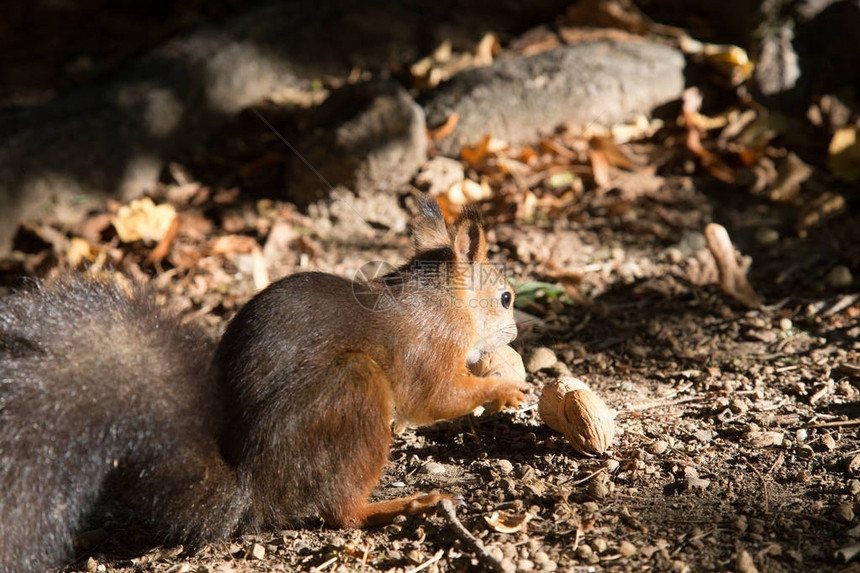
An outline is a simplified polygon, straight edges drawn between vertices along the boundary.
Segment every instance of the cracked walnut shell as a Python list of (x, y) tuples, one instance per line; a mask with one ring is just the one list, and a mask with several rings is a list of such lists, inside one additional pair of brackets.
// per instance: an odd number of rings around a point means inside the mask
[(577, 451), (588, 456), (604, 453), (610, 447), (615, 435), (614, 415), (603, 400), (598, 396), (582, 381), (569, 377), (562, 377), (545, 385), (539, 403), (539, 414), (544, 423), (563, 434)]

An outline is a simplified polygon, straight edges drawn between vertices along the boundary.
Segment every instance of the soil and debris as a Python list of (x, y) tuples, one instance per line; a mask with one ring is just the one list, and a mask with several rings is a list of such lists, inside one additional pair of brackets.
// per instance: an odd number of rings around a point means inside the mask
[[(371, 260), (399, 264), (409, 256), (408, 220), (415, 192), (431, 192), (451, 218), (467, 202), (477, 202), (487, 222), (494, 259), (505, 261), (517, 294), (520, 335), (513, 345), (522, 353), (532, 388), (525, 405), (514, 412), (473, 416), (397, 434), (377, 499), (434, 489), (460, 495), (464, 503), (424, 517), (403, 518), (381, 529), (334, 531), (323, 528), (261, 532), (189, 552), (180, 547), (147, 547), (144, 532), (108, 513), (81, 536), (79, 557), (66, 571), (643, 571), (856, 571), (860, 545), (860, 273), (858, 110), (832, 94), (822, 94), (800, 116), (778, 113), (756, 102), (744, 88), (751, 63), (731, 45), (711, 48), (696, 48), (701, 77), (662, 118), (641, 118), (609, 128), (560, 125), (552, 133), (517, 146), (489, 135), (462, 147), (458, 157), (434, 156), (434, 141), (443, 141), (458, 121), (428, 133), (429, 158), (413, 180), (416, 189), (379, 199), (335, 189), (331, 198), (300, 207), (278, 194), (288, 151), (256, 116), (271, 110), (271, 103), (239, 115), (214, 137), (175, 157), (159, 183), (137, 201), (104, 201), (84, 195), (19, 224), (12, 253), (0, 260), (3, 289), (14, 288), (22, 276), (46, 276), (60, 269), (111, 269), (149, 285), (166, 304), (217, 337), (231, 317), (259, 288), (291, 272), (317, 270), (352, 277)], [(579, 377), (615, 411), (616, 438), (607, 452), (588, 458), (540, 420), (537, 406), (542, 387), (562, 376)], [(414, 63), (416, 90), (470, 65), (462, 57), (445, 69), (436, 63), (444, 49)], [(510, 43), (521, 52), (553, 49), (559, 37), (542, 27)], [(476, 61), (512, 47), (485, 40), (475, 47)], [(615, 22), (616, 33), (647, 33)], [(375, 221), (359, 217), (358, 212), (388, 213)]]

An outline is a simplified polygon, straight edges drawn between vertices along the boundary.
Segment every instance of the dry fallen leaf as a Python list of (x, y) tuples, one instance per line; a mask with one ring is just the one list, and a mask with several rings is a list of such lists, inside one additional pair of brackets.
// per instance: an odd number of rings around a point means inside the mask
[(469, 68), (487, 66), (492, 64), (494, 56), (500, 52), (500, 45), (495, 35), (487, 32), (482, 38), (475, 50), (475, 54), (465, 53), (455, 53), (450, 41), (445, 40), (429, 55), (419, 60), (410, 66), (410, 73), (412, 77), (414, 87), (423, 88), (431, 88), (448, 79), (457, 73)]
[(522, 514), (518, 514), (502, 511), (495, 511), (489, 516), (485, 516), (484, 519), (496, 532), (510, 534), (526, 531), (528, 522), (534, 517), (532, 513), (528, 512)]
[(142, 239), (145, 243), (157, 242), (163, 239), (170, 229), (176, 216), (175, 208), (169, 204), (163, 204), (156, 206), (150, 197), (143, 197), (119, 208), (113, 222), (114, 226), (121, 241), (128, 244)]
[(444, 124), (434, 129), (429, 131), (428, 136), (434, 141), (440, 140), (451, 134), (459, 122), (460, 116), (458, 112), (453, 112), (447, 119)]
[(801, 209), (795, 226), (798, 232), (801, 236), (805, 235), (807, 230), (818, 225), (826, 219), (843, 212), (846, 206), (845, 197), (839, 194), (827, 191), (805, 204)]
[(648, 31), (652, 25), (651, 21), (635, 5), (631, 0), (582, 0), (571, 5), (567, 10), (565, 16), (565, 23), (569, 26), (615, 28), (638, 34), (642, 34)]
[(460, 206), (485, 200), (492, 196), (492, 191), (490, 187), (487, 183), (479, 183), (466, 178), (452, 185), (444, 194), (445, 198), (451, 205)]
[(746, 51), (736, 45), (724, 45), (704, 43), (694, 39), (686, 34), (681, 34), (680, 39), (680, 47), (685, 53), (699, 58), (726, 78), (732, 86), (736, 86), (747, 80), (751, 75), (754, 69), (754, 65), (750, 60)]
[(701, 132), (697, 125), (698, 113), (702, 103), (702, 96), (697, 88), (693, 87), (685, 90), (682, 97), (683, 105), (683, 116), (687, 129), (686, 147), (699, 158), (702, 165), (712, 176), (726, 183), (733, 183), (735, 178), (733, 171), (718, 158), (715, 154), (704, 148), (701, 139)]
[(777, 178), (774, 184), (768, 193), (770, 200), (775, 202), (786, 203), (792, 202), (799, 196), (802, 183), (806, 181), (812, 174), (812, 168), (804, 162), (794, 153), (794, 152), (790, 152), (780, 164), (777, 173)]
[(93, 262), (99, 254), (99, 250), (87, 240), (79, 237), (74, 237), (70, 240), (68, 250), (66, 256), (71, 267), (76, 268), (80, 267), (85, 262)]
[(827, 163), (830, 170), (835, 176), (847, 181), (856, 181), (860, 176), (860, 143), (857, 136), (857, 128), (852, 126), (839, 129), (834, 133), (829, 146)]

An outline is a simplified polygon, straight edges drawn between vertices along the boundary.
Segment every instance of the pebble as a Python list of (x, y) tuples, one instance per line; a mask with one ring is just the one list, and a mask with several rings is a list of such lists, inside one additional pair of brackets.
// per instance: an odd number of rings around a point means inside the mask
[(526, 559), (521, 559), (517, 561), (517, 571), (532, 571), (535, 569), (535, 565), (533, 561)]
[(853, 508), (853, 504), (847, 503), (841, 503), (834, 508), (834, 512), (833, 514), (835, 519), (843, 523), (849, 523), (853, 521), (855, 516)]
[(755, 234), (755, 238), (757, 242), (763, 245), (767, 245), (775, 243), (779, 238), (779, 233), (774, 229), (765, 227), (757, 230)]
[(657, 455), (662, 455), (668, 448), (668, 442), (664, 440), (655, 440), (648, 445), (646, 449), (650, 454)]
[(827, 433), (822, 435), (820, 441), (824, 448), (828, 451), (833, 451), (836, 447), (836, 442), (831, 433)]
[(608, 547), (608, 543), (606, 539), (601, 537), (596, 537), (591, 543), (595, 552), (597, 553), (601, 553), (605, 552)]
[(836, 265), (827, 275), (826, 280), (828, 285), (833, 288), (846, 288), (852, 286), (853, 282), (853, 277), (849, 268), (844, 265)]
[(501, 474), (506, 475), (511, 474), (514, 468), (513, 464), (507, 459), (499, 459), (496, 463), (496, 468)]
[(752, 446), (759, 447), (781, 446), (785, 440), (785, 434), (780, 431), (756, 431), (750, 432), (746, 437)]
[(752, 557), (748, 551), (743, 550), (738, 553), (736, 561), (736, 573), (758, 573), (758, 570), (754, 563)]
[(565, 362), (561, 361), (558, 361), (550, 368), (555, 372), (557, 376), (572, 376), (572, 372)]
[(787, 318), (782, 318), (779, 322), (779, 326), (780, 330), (786, 331), (791, 329), (793, 326), (791, 319)]
[(589, 557), (593, 554), (593, 549), (589, 545), (585, 544), (581, 544), (576, 550), (577, 556), (583, 559), (587, 559)]
[(258, 543), (254, 543), (250, 550), (249, 557), (251, 559), (257, 560), (261, 560), (265, 559), (265, 554), (266, 554), (264, 546)]
[(629, 558), (637, 553), (637, 547), (632, 543), (624, 539), (619, 546), (618, 550), (621, 555), (626, 558)]
[(745, 413), (748, 411), (749, 407), (744, 399), (740, 398), (734, 398), (731, 402), (729, 406), (732, 412), (736, 415), (740, 415)]
[(444, 465), (434, 461), (428, 461), (422, 465), (419, 471), (423, 474), (435, 475), (439, 475), (447, 473), (447, 469)]
[(797, 448), (797, 454), (799, 458), (806, 459), (811, 459), (814, 455), (814, 451), (811, 446), (807, 444), (803, 444)]
[(709, 442), (713, 439), (714, 435), (712, 431), (705, 429), (699, 429), (694, 432), (694, 437), (701, 442), (705, 443)]
[(587, 495), (593, 499), (598, 500), (606, 498), (610, 493), (609, 488), (603, 480), (595, 479), (590, 482), (586, 489)]
[(546, 347), (536, 347), (529, 355), (525, 365), (527, 370), (531, 373), (535, 373), (540, 370), (554, 366), (558, 360), (555, 353), (550, 349)]
[(860, 454), (855, 454), (848, 463), (847, 468), (849, 474), (854, 475), (860, 474)]
[(848, 488), (849, 492), (853, 495), (860, 493), (860, 480), (854, 479), (848, 480)]

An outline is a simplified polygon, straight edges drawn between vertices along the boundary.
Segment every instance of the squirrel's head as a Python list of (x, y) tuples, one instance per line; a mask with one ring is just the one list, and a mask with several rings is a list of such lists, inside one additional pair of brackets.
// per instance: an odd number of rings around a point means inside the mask
[(446, 227), (441, 211), (435, 200), (425, 200), (420, 203), (420, 215), (413, 228), (413, 239), (417, 254), (415, 263), (431, 260), (439, 262), (438, 271), (443, 275), (439, 277), (449, 293), (451, 302), (469, 313), (473, 332), (469, 332), (472, 342), (467, 359), (468, 363), (474, 363), (484, 354), (511, 342), (518, 335), (513, 315), (514, 291), (508, 283), (505, 264), (488, 261), (486, 237), (479, 213), (474, 209), (466, 207), (450, 229)]

